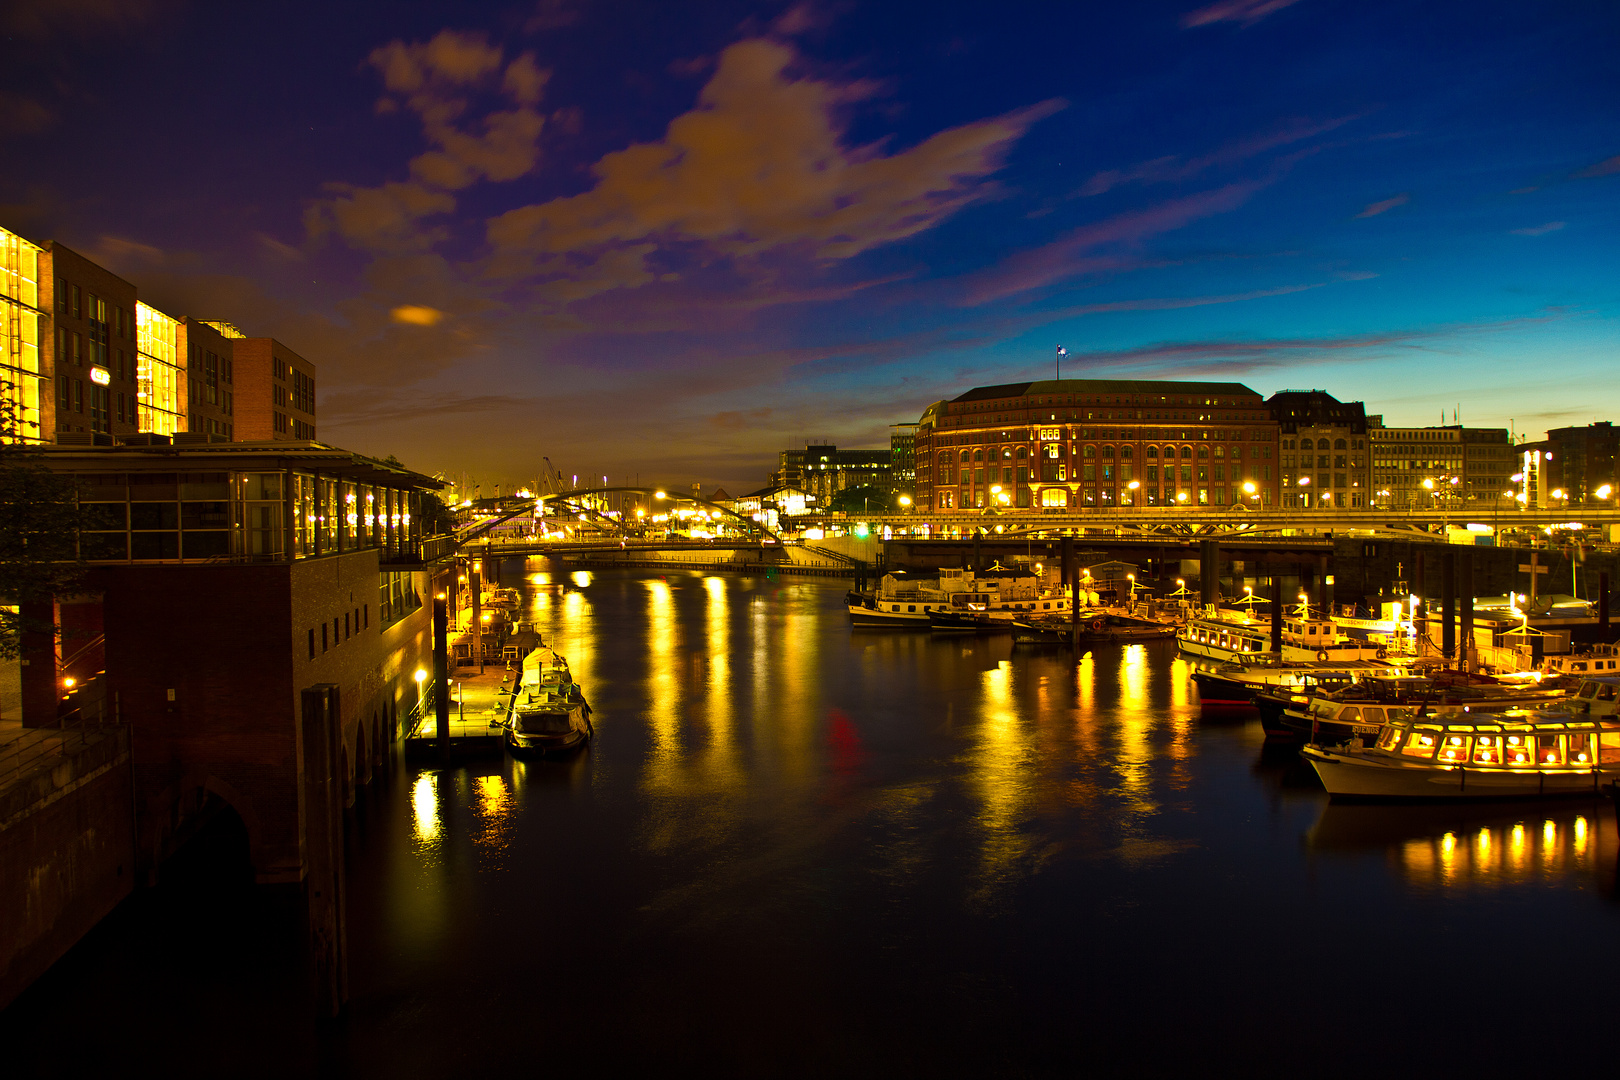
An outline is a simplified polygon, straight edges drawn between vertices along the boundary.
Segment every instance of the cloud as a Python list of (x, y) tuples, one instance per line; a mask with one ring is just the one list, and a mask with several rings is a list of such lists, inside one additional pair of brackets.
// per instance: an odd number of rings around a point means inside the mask
[(659, 251), (692, 243), (713, 254), (747, 257), (790, 246), (817, 260), (837, 260), (926, 231), (990, 191), (986, 179), (999, 168), (1011, 147), (1034, 122), (1061, 107), (1056, 101), (940, 132), (909, 149), (885, 156), (877, 146), (847, 147), (839, 112), (852, 102), (870, 96), (872, 86), (790, 78), (785, 72), (797, 54), (784, 43), (755, 39), (728, 46), (695, 108), (672, 121), (661, 141), (637, 144), (606, 155), (592, 167), (598, 182), (587, 192), (509, 211), (488, 222), (496, 272), (513, 275), (567, 276), (635, 284), (647, 281), (646, 251), (614, 273), (603, 265), (622, 249), (656, 245)]
[(162, 265), (165, 260), (165, 252), (160, 248), (125, 238), (102, 235), (91, 250), (97, 260), (125, 270), (142, 265), (149, 266)]
[(1248, 26), (1279, 10), (1291, 6), (1297, 0), (1219, 0), (1217, 2), (1191, 12), (1184, 16), (1181, 23), (1184, 28), (1189, 28), (1229, 21)]
[(285, 243), (263, 232), (256, 232), (254, 236), (258, 243), (270, 253), (282, 259), (289, 261), (303, 261), (304, 255), (301, 250)]
[[(1196, 220), (1235, 209), (1257, 191), (1272, 182), (1270, 178), (1239, 182), (1159, 204), (1146, 210), (1127, 212), (1078, 228), (1043, 247), (1013, 255), (995, 267), (967, 278), (963, 304), (976, 305), (998, 300), (1083, 274), (1131, 268), (1141, 264), (1140, 258), (1130, 253), (1132, 247), (1149, 237), (1180, 228)], [(1123, 252), (1101, 255), (1094, 253), (1104, 248), (1125, 248)]]
[(0, 135), (34, 135), (42, 133), (55, 123), (57, 116), (51, 109), (33, 98), (14, 92), (0, 91)]
[(520, 410), (534, 406), (533, 400), (507, 395), (467, 395), (461, 396), (439, 393), (428, 396), (416, 393), (378, 395), (373, 391), (360, 394), (336, 394), (321, 400), (323, 422), (327, 425), (349, 427), (479, 413)]
[[(546, 121), (537, 108), (551, 73), (538, 67), (531, 52), (506, 60), (501, 48), (491, 45), (483, 35), (444, 30), (425, 43), (392, 42), (373, 51), (367, 60), (381, 75), (389, 94), (378, 106), (385, 113), (403, 107), (420, 116), (424, 137), (432, 148), (410, 161), (411, 179), (368, 188), (341, 183), (325, 185), (332, 197), (312, 203), (305, 211), (306, 227), (312, 238), (334, 233), (353, 247), (394, 254), (430, 249), (448, 236), (442, 228), (422, 228), (421, 219), (452, 212), (457, 203), (451, 194), (481, 180), (508, 182), (532, 172), (539, 160), (539, 139)], [(487, 111), (480, 119), (466, 120), (477, 94), (495, 94), (516, 107)]]
[(1322, 121), (1295, 119), (1274, 129), (1231, 141), (1206, 154), (1186, 160), (1174, 155), (1160, 157), (1121, 169), (1098, 171), (1078, 191), (1081, 196), (1097, 196), (1126, 183), (1169, 183), (1186, 181), (1213, 167), (1228, 166), (1271, 150), (1333, 130), (1354, 119), (1356, 114)]
[(44, 40), (60, 35), (82, 36), (115, 33), (143, 23), (159, 12), (179, 5), (172, 0), (10, 0), (0, 8), (0, 31), (35, 40)]
[(1567, 224), (1562, 221), (1551, 221), (1538, 226), (1527, 227), (1510, 230), (1513, 235), (1536, 237), (1564, 229)]
[(729, 411), (717, 413), (709, 418), (709, 423), (714, 427), (724, 430), (739, 431), (752, 429), (765, 422), (772, 416), (774, 410), (770, 406), (743, 411)]
[(445, 316), (444, 312), (432, 307), (417, 305), (402, 305), (393, 308), (389, 313), (392, 321), (396, 323), (426, 327), (432, 327), (441, 321)]
[(539, 0), (533, 12), (523, 25), (524, 33), (535, 33), (575, 25), (581, 21), (582, 13), (578, 5), (571, 0)]
[(1572, 173), (1572, 178), (1596, 178), (1620, 173), (1620, 155), (1616, 155)]
[(1386, 199), (1367, 204), (1361, 211), (1355, 215), (1356, 219), (1368, 218), (1381, 215), (1397, 207), (1407, 204), (1410, 200), (1409, 193), (1403, 192)]

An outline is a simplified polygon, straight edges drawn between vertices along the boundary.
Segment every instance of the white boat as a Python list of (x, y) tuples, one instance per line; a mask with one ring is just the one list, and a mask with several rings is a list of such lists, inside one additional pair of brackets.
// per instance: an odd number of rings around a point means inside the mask
[(590, 708), (578, 683), (573, 681), (566, 659), (547, 646), (541, 645), (530, 652), (523, 660), (521, 677), (513, 690), (506, 724), (505, 743), (515, 753), (560, 753), (577, 749), (591, 737)]
[(1068, 590), (1049, 579), (1055, 576), (1026, 569), (994, 567), (980, 572), (962, 569), (940, 569), (937, 579), (925, 579), (901, 570), (885, 574), (873, 596), (856, 599), (852, 594), (848, 609), (854, 626), (930, 629), (936, 614), (966, 614), (1003, 621), (1036, 616), (1067, 616), (1071, 608)]
[[(1256, 617), (1246, 610), (1214, 608), (1188, 622), (1177, 634), (1179, 649), (1184, 652), (1227, 662), (1249, 663), (1270, 652), (1270, 617)], [(1387, 654), (1385, 647), (1371, 642), (1351, 638), (1340, 633), (1333, 619), (1291, 614), (1283, 617), (1281, 629), (1281, 660), (1285, 662), (1307, 661), (1341, 663), (1352, 661), (1384, 659)]]
[(1380, 728), (1375, 744), (1367, 748), (1327, 749), (1311, 744), (1300, 750), (1334, 799), (1447, 799), (1526, 798), (1556, 795), (1596, 795), (1620, 775), (1620, 724), (1578, 712), (1525, 711), (1478, 717), (1462, 712), (1390, 720)]

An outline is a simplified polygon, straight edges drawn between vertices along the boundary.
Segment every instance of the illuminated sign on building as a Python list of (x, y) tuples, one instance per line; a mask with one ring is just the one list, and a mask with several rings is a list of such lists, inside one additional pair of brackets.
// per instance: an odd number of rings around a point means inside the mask
[(107, 369), (100, 367), (92, 367), (90, 373), (90, 377), (93, 382), (99, 385), (108, 385), (112, 379), (110, 373)]

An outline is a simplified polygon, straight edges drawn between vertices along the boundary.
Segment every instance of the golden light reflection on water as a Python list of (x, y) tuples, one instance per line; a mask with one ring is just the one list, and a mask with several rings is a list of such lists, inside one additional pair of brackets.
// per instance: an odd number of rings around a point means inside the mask
[(680, 720), (685, 708), (684, 687), (677, 650), (679, 638), (673, 594), (669, 580), (659, 579), (643, 581), (647, 597), (646, 641), (647, 647), (646, 692), (647, 718), (652, 737), (652, 745), (648, 761), (648, 780), (655, 785), (668, 781), (670, 770), (678, 764), (680, 753)]
[(1459, 807), (1367, 806), (1329, 806), (1310, 835), (1311, 846), (1318, 851), (1385, 849), (1402, 878), (1412, 886), (1450, 891), (1541, 885), (1582, 878), (1608, 882), (1614, 875), (1620, 840), (1611, 811), (1583, 806), (1579, 808), (1536, 808), (1521, 816), (1496, 816), (1489, 807), (1476, 809), (1474, 821), (1467, 821), (1468, 810)]
[(514, 807), (513, 796), (504, 777), (500, 775), (477, 776), (474, 781), (474, 809), (477, 820), (477, 830), (471, 839), (486, 857), (495, 856), (494, 866), (498, 868), (509, 845)]
[(438, 778), (436, 774), (425, 773), (418, 776), (412, 788), (412, 804), (414, 823), (414, 834), (419, 846), (437, 841), (442, 831), (441, 809), (437, 787)]
[(574, 585), (580, 588), (585, 588), (590, 586), (593, 580), (592, 573), (588, 571), (581, 570), (570, 573), (570, 579)]
[(976, 819), (982, 839), (978, 882), (973, 898), (982, 902), (1000, 885), (1021, 874), (1020, 867), (1030, 847), (1030, 835), (1021, 827), (1034, 776), (1030, 761), (1030, 734), (1020, 717), (1014, 697), (1011, 664), (1005, 660), (980, 675), (982, 700), (971, 782), (981, 805)]
[(733, 725), (734, 692), (730, 662), (731, 642), (730, 588), (726, 580), (713, 576), (703, 579), (706, 593), (706, 633), (707, 671), (705, 693), (705, 708), (708, 730), (708, 746), (703, 768), (710, 782), (730, 786), (737, 781), (737, 750)]

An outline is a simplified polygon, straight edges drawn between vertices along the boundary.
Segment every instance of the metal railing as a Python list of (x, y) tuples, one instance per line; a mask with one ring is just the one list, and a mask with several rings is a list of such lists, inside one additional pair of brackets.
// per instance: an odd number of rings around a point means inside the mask
[(101, 716), (69, 716), (62, 719), (56, 727), (24, 729), (23, 733), (0, 744), (0, 787), (8, 786), (37, 768), (56, 760), (65, 760), (118, 727), (116, 723)]

